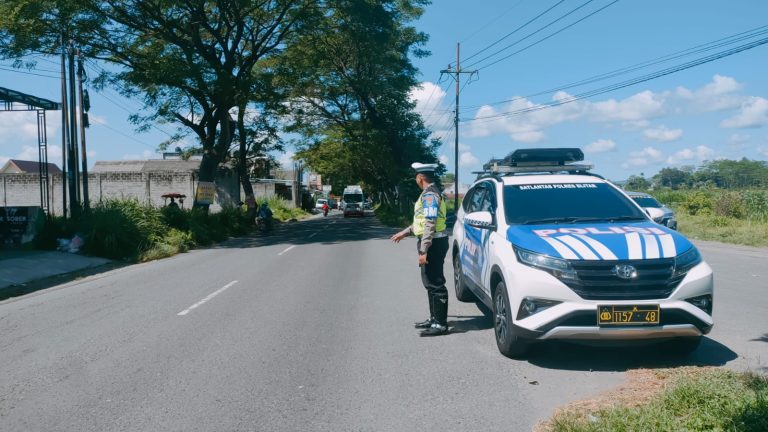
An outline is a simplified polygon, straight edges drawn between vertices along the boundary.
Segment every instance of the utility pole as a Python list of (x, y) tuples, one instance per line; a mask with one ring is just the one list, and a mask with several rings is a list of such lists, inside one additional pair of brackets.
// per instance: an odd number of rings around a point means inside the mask
[(70, 172), (68, 165), (69, 136), (68, 127), (68, 102), (67, 93), (66, 70), (66, 53), (65, 36), (63, 31), (60, 36), (61, 50), (61, 95), (62, 101), (61, 105), (62, 117), (62, 165), (61, 169), (62, 173), (62, 204), (63, 216), (67, 218), (67, 194), (68, 176)]
[(69, 188), (70, 212), (76, 218), (79, 214), (79, 200), (80, 196), (79, 187), (79, 172), (78, 168), (77, 143), (76, 96), (74, 60), (74, 48), (71, 42), (68, 47), (68, 68), (69, 100), (69, 149), (68, 157), (69, 171)]
[(88, 175), (87, 160), (86, 141), (85, 128), (89, 126), (88, 121), (88, 112), (90, 108), (90, 102), (86, 92), (84, 95), (83, 86), (85, 75), (82, 53), (80, 50), (77, 50), (78, 64), (78, 90), (80, 106), (79, 116), (80, 120), (80, 132), (82, 163), (81, 167), (82, 173), (82, 200), (83, 208), (87, 211), (89, 208), (89, 194)]
[(456, 58), (456, 68), (454, 69), (450, 66), (446, 69), (440, 71), (442, 77), (442, 74), (447, 74), (455, 80), (456, 95), (455, 108), (455, 117), (454, 121), (455, 127), (455, 143), (454, 160), (455, 172), (454, 195), (454, 212), (458, 212), (459, 204), (459, 193), (460, 189), (459, 176), (459, 112), (460, 78), (461, 74), (469, 74), (469, 79), (479, 71), (475, 70), (465, 70), (461, 69), (460, 60), (460, 43), (457, 43)]

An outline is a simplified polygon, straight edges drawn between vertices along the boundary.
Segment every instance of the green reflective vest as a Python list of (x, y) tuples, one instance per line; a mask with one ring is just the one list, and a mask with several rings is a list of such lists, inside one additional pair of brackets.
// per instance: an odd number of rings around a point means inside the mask
[(431, 199), (439, 201), (439, 208), (437, 212), (436, 226), (435, 231), (439, 233), (445, 231), (446, 227), (446, 208), (445, 203), (440, 194), (429, 188), (424, 191), (416, 202), (414, 208), (414, 214), (412, 227), (414, 235), (419, 236), (423, 236), (426, 221), (425, 210), (430, 212), (430, 208), (434, 210), (436, 206), (425, 203), (425, 194), (429, 193), (435, 195)]

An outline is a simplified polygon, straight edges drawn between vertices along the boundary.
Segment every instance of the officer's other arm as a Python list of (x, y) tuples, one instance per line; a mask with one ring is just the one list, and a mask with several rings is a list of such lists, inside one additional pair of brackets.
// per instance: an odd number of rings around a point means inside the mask
[(424, 232), (422, 236), (419, 253), (425, 255), (432, 243), (436, 228), (438, 213), (440, 206), (439, 196), (432, 192), (423, 194), (422, 203), (425, 219)]
[(397, 243), (404, 238), (412, 234), (413, 230), (412, 229), (412, 225), (411, 225), (399, 232), (390, 237), (390, 240), (396, 243)]

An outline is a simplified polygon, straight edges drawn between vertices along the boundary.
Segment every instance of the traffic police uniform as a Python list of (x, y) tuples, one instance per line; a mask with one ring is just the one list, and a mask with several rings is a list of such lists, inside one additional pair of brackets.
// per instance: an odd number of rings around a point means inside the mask
[[(417, 247), (419, 255), (426, 255), (427, 264), (421, 266), (421, 276), (423, 284), (427, 291), (431, 318), (424, 322), (415, 324), (417, 328), (426, 328), (422, 336), (444, 335), (447, 331), (448, 293), (445, 285), (446, 281), (443, 270), (445, 258), (449, 248), (449, 241), (446, 229), (446, 207), (441, 193), (434, 183), (425, 187), (414, 207), (413, 223), (410, 228), (411, 232), (418, 237)], [(437, 166), (436, 164), (425, 164), (415, 163), (411, 166), (419, 173), (433, 173)]]

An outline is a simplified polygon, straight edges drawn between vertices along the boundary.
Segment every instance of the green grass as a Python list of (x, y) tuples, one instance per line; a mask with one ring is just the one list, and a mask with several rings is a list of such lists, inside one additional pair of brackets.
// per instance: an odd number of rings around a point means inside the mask
[(374, 208), (374, 213), (375, 215), (383, 225), (391, 227), (404, 227), (409, 226), (412, 222), (412, 215), (404, 214), (400, 212), (395, 208), (382, 204)]
[[(739, 373), (723, 369), (686, 367), (682, 368), (654, 371), (658, 379), (668, 380), (659, 393), (652, 395), (647, 403), (635, 406), (605, 402), (606, 407), (594, 407), (559, 411), (548, 423), (545, 429), (555, 432), (587, 432), (610, 431), (614, 432), (647, 431), (740, 431), (749, 432), (768, 431), (768, 377), (750, 373)], [(612, 400), (622, 400), (621, 395), (616, 394)]]
[(768, 223), (760, 220), (740, 219), (725, 216), (709, 215), (690, 215), (683, 212), (678, 212), (677, 217), (679, 231), (691, 239), (706, 240), (759, 247), (768, 247)]
[(768, 191), (758, 189), (746, 190), (727, 190), (711, 189), (677, 190), (664, 189), (650, 192), (661, 202), (673, 208), (676, 212), (680, 232), (694, 239), (707, 240), (761, 247), (768, 246)]
[[(159, 259), (185, 252), (195, 247), (208, 245), (225, 240), (229, 237), (244, 235), (252, 231), (253, 225), (240, 208), (226, 208), (217, 213), (209, 213), (196, 209), (185, 210), (170, 207), (156, 208), (132, 199), (124, 200), (105, 200), (94, 206), (91, 211), (76, 221), (50, 217), (38, 233), (35, 246), (41, 249), (52, 249), (56, 247), (56, 238), (72, 238), (76, 233), (85, 239), (84, 252), (91, 255), (132, 262)], [(266, 199), (273, 211), (275, 219), (279, 222), (303, 218), (308, 214), (300, 209), (290, 208), (287, 202), (276, 197)]]

